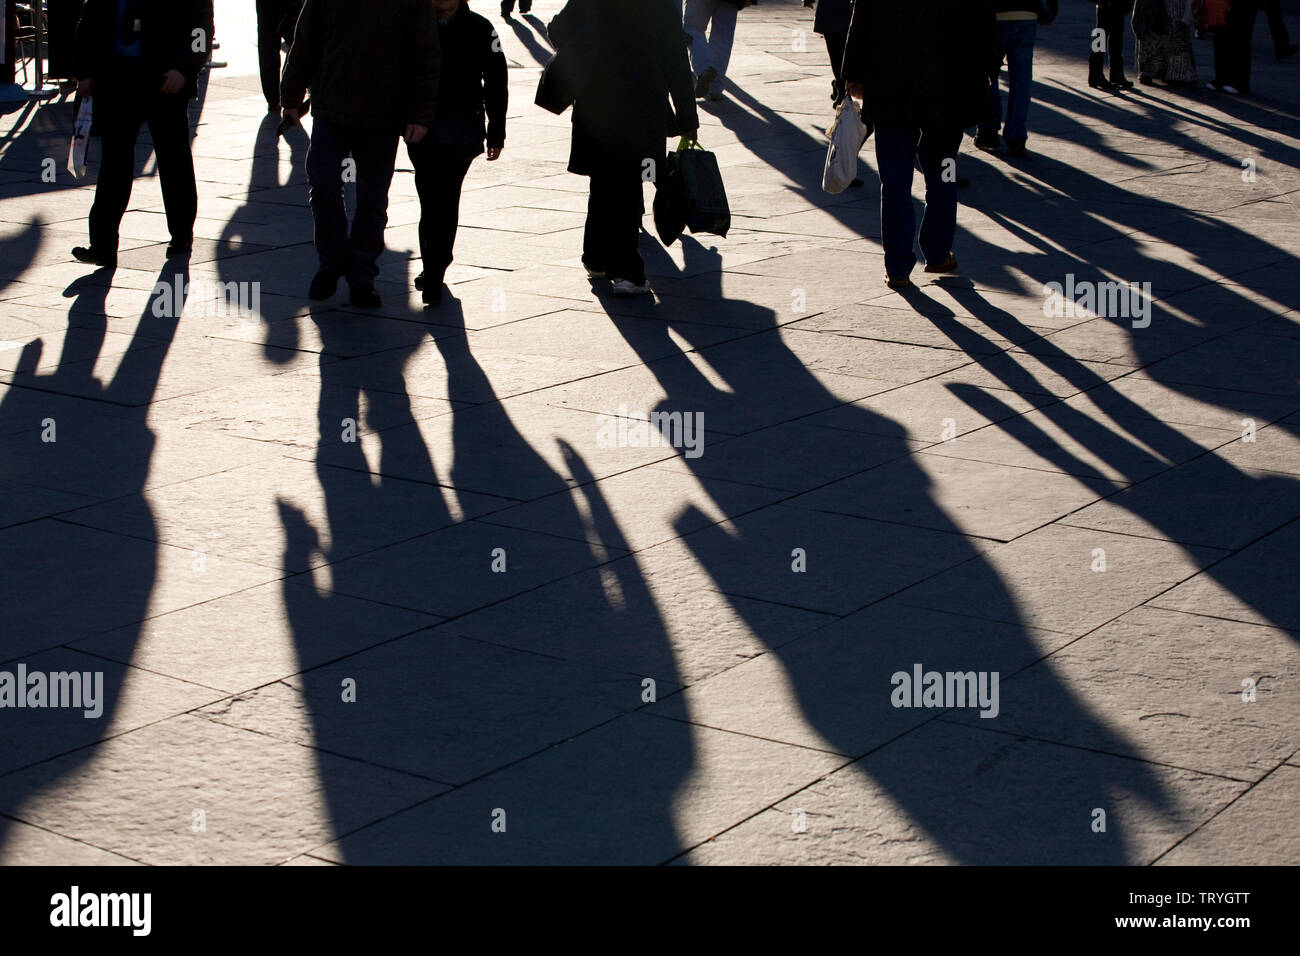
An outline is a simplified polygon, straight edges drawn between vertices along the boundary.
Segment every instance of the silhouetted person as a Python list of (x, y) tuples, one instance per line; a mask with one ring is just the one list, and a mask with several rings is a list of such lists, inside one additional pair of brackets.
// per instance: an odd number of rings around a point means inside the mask
[[(515, 9), (516, 4), (514, 0), (502, 0), (500, 5), (501, 15), (505, 18), (511, 17)], [(527, 14), (531, 12), (532, 4), (532, 0), (519, 0), (518, 9), (521, 14)]]
[(951, 249), (956, 227), (957, 188), (956, 159), (964, 130), (986, 119), (989, 111), (989, 65), (993, 48), (995, 21), (991, 7), (962, 0), (856, 0), (847, 42), (843, 76), (850, 95), (863, 101), (863, 117), (875, 127), (876, 159), (881, 182), (881, 225), (887, 283), (892, 289), (906, 288), (917, 259), (914, 251), (915, 219), (911, 196), (913, 170), (918, 161), (926, 182), (926, 208), (920, 232), (920, 244), (928, 273), (952, 273), (958, 266)]
[(1007, 62), (1008, 86), (1006, 120), (1001, 132), (1011, 156), (1022, 156), (1026, 153), (1028, 113), (1031, 99), (1033, 57), (1038, 25), (1051, 25), (1058, 13), (1058, 0), (994, 0), (997, 24), (995, 55), (996, 59), (990, 79), (989, 96), (992, 114), (988, 122), (980, 127), (976, 139), (976, 147), (992, 151), (998, 147), (998, 133), (1003, 114), (998, 83), (1003, 59)]
[[(361, 307), (378, 307), (381, 303), (373, 283), (379, 272), (377, 262), (383, 252), (389, 188), (394, 170), (399, 136), (409, 144), (419, 143), (433, 124), (440, 60), (437, 26), (430, 0), (375, 0), (364, 7), (350, 0), (305, 0), (280, 86), (285, 120), (296, 123), (306, 91), (310, 88), (315, 119), (306, 164), (319, 268), (309, 287), (309, 298), (319, 301), (333, 296), (340, 278), (347, 277), (350, 302)], [(355, 177), (356, 205), (350, 236), (344, 194), (344, 179)], [(349, 154), (353, 163), (344, 169)]]
[(71, 254), (81, 262), (110, 267), (116, 265), (120, 224), (130, 199), (135, 166), (135, 147), (141, 125), (148, 126), (153, 143), (171, 241), (166, 250), (169, 257), (190, 255), (197, 209), (197, 190), (190, 144), (188, 101), (198, 96), (197, 76), (209, 57), (213, 25), (212, 0), (87, 0), (75, 34), (75, 68), (81, 98), (94, 97), (94, 128), (102, 140), (101, 162), (89, 223), (89, 247), (75, 247)]
[[(843, 84), (841, 77), (844, 51), (852, 8), (852, 0), (816, 0), (813, 30), (824, 38), (833, 74), (832, 101), (838, 104), (844, 94)], [(804, 6), (814, 6), (814, 0), (804, 0)]]
[(453, 258), (462, 184), (474, 158), (487, 148), (487, 160), (496, 161), (504, 145), (507, 102), (508, 67), (498, 36), (488, 20), (470, 10), (465, 0), (433, 0), (442, 52), (441, 72), (434, 128), (422, 141), (408, 146), (421, 206), (419, 237), (423, 271), (415, 280), (426, 305), (437, 305), (441, 300), (443, 277)]
[(721, 99), (721, 94), (713, 91), (713, 84), (725, 76), (732, 52), (738, 11), (748, 4), (749, 0), (685, 0), (683, 15), (685, 28), (691, 39), (690, 57), (696, 83), (695, 94), (697, 98)]
[(1280, 60), (1288, 58), (1300, 51), (1300, 45), (1291, 41), (1281, 8), (1281, 0), (1261, 0), (1261, 5), (1265, 12), (1267, 17), (1274, 46), (1275, 57)]
[[(699, 128), (685, 38), (676, 0), (628, 0), (613, 5), (602, 0), (570, 0), (549, 25), (548, 32), (562, 57), (570, 50), (591, 55), (587, 86), (577, 92), (568, 171), (591, 178), (582, 260), (591, 278), (610, 278), (616, 294), (649, 294), (643, 261), (637, 249), (641, 218), (644, 212), (642, 177), (644, 170), (657, 167), (665, 158), (665, 139), (674, 132), (693, 138)], [(675, 131), (670, 131), (668, 98), (675, 108)], [(587, 41), (576, 46), (575, 39), (585, 32)]]
[(1258, 9), (1257, 0), (1232, 0), (1227, 16), (1227, 26), (1213, 30), (1215, 79), (1206, 84), (1208, 89), (1231, 94), (1248, 94), (1250, 90), (1251, 56), (1251, 41)]
[(1193, 0), (1136, 0), (1132, 18), (1133, 30), (1138, 42), (1137, 61), (1140, 83), (1149, 84), (1156, 78), (1174, 86), (1192, 85), (1198, 80), (1192, 43)]
[[(1132, 11), (1134, 0), (1101, 0), (1097, 3), (1096, 28), (1092, 33), (1089, 60), (1089, 86), (1109, 91), (1132, 89), (1132, 84), (1126, 77), (1124, 69), (1124, 19)], [(1109, 80), (1103, 75), (1109, 56)]]
[(302, 0), (256, 0), (257, 36), (261, 85), (268, 107), (268, 112), (278, 112), (280, 106), (281, 42), (291, 42), (296, 21), (302, 6)]

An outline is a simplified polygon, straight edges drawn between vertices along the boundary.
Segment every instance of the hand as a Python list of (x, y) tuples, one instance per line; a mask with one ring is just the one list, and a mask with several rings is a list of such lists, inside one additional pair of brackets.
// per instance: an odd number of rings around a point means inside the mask
[(161, 87), (161, 92), (167, 94), (174, 94), (180, 92), (185, 84), (185, 78), (183, 74), (177, 70), (173, 69), (167, 72), (163, 78), (163, 83)]
[(498, 159), (502, 153), (503, 147), (498, 147), (488, 146), (486, 152), (486, 157), (488, 161), (494, 161)]
[(427, 135), (428, 127), (417, 124), (407, 124), (403, 137), (406, 143), (411, 145), (419, 143)]
[(681, 134), (688, 142), (693, 143), (698, 142), (698, 127), (685, 130)]
[(858, 82), (849, 81), (846, 85), (846, 92), (851, 98), (859, 100), (864, 100), (865, 96), (863, 85)]
[(93, 95), (94, 91), (94, 80), (91, 78), (80, 79), (78, 86), (78, 94), (83, 99), (87, 98)]

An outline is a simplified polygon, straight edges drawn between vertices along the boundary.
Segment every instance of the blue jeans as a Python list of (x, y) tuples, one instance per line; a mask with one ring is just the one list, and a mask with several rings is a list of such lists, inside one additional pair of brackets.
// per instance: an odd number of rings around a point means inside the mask
[(1031, 20), (1018, 21), (998, 21), (996, 36), (998, 67), (991, 77), (989, 92), (991, 111), (991, 121), (980, 125), (980, 133), (996, 133), (1002, 122), (1002, 111), (999, 81), (1002, 59), (1006, 59), (1008, 76), (1008, 89), (1006, 119), (1003, 135), (1008, 140), (1027, 140), (1027, 118), (1031, 96), (1033, 54), (1038, 22)]
[(927, 262), (942, 263), (951, 251), (956, 227), (957, 192), (955, 163), (962, 137), (962, 130), (919, 129), (915, 127), (876, 127), (875, 146), (878, 173), (881, 181), (881, 227), (886, 272), (891, 279), (907, 278), (917, 261), (913, 248), (916, 228), (911, 192), (914, 168), (918, 163), (925, 178), (925, 210), (920, 231), (920, 246)]

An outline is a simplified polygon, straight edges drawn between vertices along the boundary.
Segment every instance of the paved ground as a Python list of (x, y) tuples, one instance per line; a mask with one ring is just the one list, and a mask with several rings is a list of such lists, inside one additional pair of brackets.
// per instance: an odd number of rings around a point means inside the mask
[[(61, 104), (0, 118), (0, 670), (103, 672), (103, 711), (0, 709), (0, 863), (437, 863), (446, 862), (1299, 863), (1300, 617), (1295, 561), (1300, 542), (1300, 271), (1291, 252), (1300, 238), (1300, 67), (1275, 63), (1260, 23), (1253, 100), (1141, 88), (1120, 99), (1083, 85), (1087, 5), (1076, 3), (1042, 39), (1028, 159), (966, 152), (957, 254), (964, 274), (900, 296), (883, 287), (875, 182), (833, 198), (819, 191), (830, 83), (808, 10), (782, 0), (744, 12), (726, 101), (707, 105), (702, 138), (723, 164), (736, 220), (728, 238), (689, 237), (666, 251), (645, 237), (657, 299), (628, 303), (593, 294), (578, 263), (586, 181), (565, 173), (568, 122), (532, 107), (542, 21), (520, 19), (501, 31), (514, 68), (507, 151), (470, 172), (450, 302), (426, 315), (409, 293), (418, 207), (406, 159), (394, 185), (380, 316), (303, 298), (313, 263), (300, 131), (278, 145), (253, 76), (251, 2), (222, 4), (218, 33), (229, 68), (212, 72), (196, 112), (201, 208), (190, 298), (179, 322), (153, 306), (166, 233), (156, 178), (138, 180), (114, 283), (70, 261), (92, 194), (64, 171), (70, 107)], [(1053, 308), (1044, 283), (1150, 282), (1151, 321)], [(635, 417), (656, 411), (703, 417), (702, 454), (642, 440)], [(915, 672), (976, 672), (985, 707), (898, 686)], [(258, 313), (219, 314), (213, 282), (258, 283)]]

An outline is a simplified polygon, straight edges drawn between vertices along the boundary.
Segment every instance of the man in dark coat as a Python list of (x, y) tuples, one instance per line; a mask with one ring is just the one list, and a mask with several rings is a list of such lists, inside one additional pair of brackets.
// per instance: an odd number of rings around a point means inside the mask
[[(643, 176), (651, 179), (666, 156), (665, 141), (669, 135), (682, 134), (693, 140), (699, 127), (680, 4), (673, 0), (570, 0), (547, 29), (561, 57), (573, 52), (586, 58), (585, 85), (576, 93), (569, 171), (591, 178), (583, 257), (589, 276), (613, 279), (615, 294), (644, 294), (650, 291), (637, 245), (643, 208)], [(670, 95), (676, 116), (668, 110)]]
[(415, 281), (427, 306), (440, 304), (443, 278), (452, 261), (462, 184), (475, 157), (483, 152), (486, 140), (488, 161), (498, 160), (504, 145), (508, 92), (508, 65), (492, 23), (470, 10), (465, 0), (432, 0), (438, 21), (439, 43), (442, 54), (435, 124), (428, 137), (408, 147), (421, 207), (419, 238), (423, 270)]
[[(287, 122), (297, 122), (306, 91), (310, 88), (315, 119), (306, 164), (319, 268), (309, 287), (309, 298), (320, 301), (334, 295), (339, 278), (346, 277), (353, 305), (378, 308), (380, 299), (373, 286), (384, 244), (388, 199), (399, 137), (411, 145), (423, 139), (434, 122), (440, 55), (437, 26), (431, 0), (305, 0), (281, 82), (281, 101)], [(350, 236), (344, 196), (344, 179), (355, 177), (356, 207)]]
[(957, 187), (956, 157), (964, 130), (986, 118), (989, 110), (988, 85), (995, 30), (994, 10), (985, 0), (856, 0), (846, 47), (843, 76), (850, 95), (863, 101), (863, 117), (875, 127), (877, 165), (881, 181), (881, 223), (887, 281), (892, 289), (906, 287), (917, 260), (914, 250), (915, 220), (911, 197), (912, 170), (918, 161), (926, 182), (926, 209), (920, 232), (920, 243), (929, 273), (948, 273), (957, 270), (951, 248), (956, 226)]
[(82, 100), (94, 95), (94, 129), (102, 138), (102, 159), (88, 223), (90, 246), (73, 248), (73, 256), (82, 262), (109, 267), (116, 265), (120, 223), (130, 199), (135, 165), (135, 145), (141, 125), (148, 125), (153, 142), (171, 241), (167, 249), (168, 257), (190, 255), (197, 208), (197, 192), (190, 142), (188, 102), (197, 96), (199, 73), (209, 57), (213, 25), (212, 0), (86, 0), (75, 36), (74, 67)]

